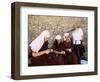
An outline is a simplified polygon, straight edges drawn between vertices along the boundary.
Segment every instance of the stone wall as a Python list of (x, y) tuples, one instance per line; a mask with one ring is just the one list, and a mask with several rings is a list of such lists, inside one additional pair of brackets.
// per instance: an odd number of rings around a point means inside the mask
[(28, 18), (28, 30), (29, 30), (28, 34), (29, 32), (28, 37), (28, 43), (29, 43), (37, 37), (42, 31), (47, 30), (49, 31), (51, 36), (49, 40), (50, 45), (48, 46), (51, 46), (53, 41), (54, 41), (54, 37), (58, 34), (60, 34), (61, 36), (65, 35), (63, 34), (67, 32), (72, 29), (73, 29), (73, 24), (77, 21), (81, 22), (80, 23), (80, 25), (83, 30), (84, 34), (84, 38), (83, 42), (86, 48), (87, 48), (87, 36), (88, 38), (87, 31), (88, 29), (87, 28), (88, 24), (87, 26), (88, 22), (88, 18), (86, 17), (77, 17), (63, 16), (39, 16), (29, 15)]

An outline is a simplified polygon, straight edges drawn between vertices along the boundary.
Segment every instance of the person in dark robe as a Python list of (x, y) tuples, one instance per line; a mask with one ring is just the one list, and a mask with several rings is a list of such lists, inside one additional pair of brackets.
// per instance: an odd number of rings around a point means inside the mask
[(61, 36), (59, 35), (58, 34), (55, 38), (55, 40), (52, 47), (53, 51), (52, 52), (54, 60), (54, 64), (57, 65), (64, 65), (63, 53), (64, 54), (65, 54), (64, 50), (63, 52), (61, 48), (62, 43), (61, 40)]
[(29, 61), (28, 66), (43, 66), (48, 65), (47, 56), (49, 54), (50, 50), (48, 48), (48, 39), (50, 35), (48, 31), (46, 30), (44, 31), (34, 40), (29, 44), (29, 51), (28, 49), (29, 53), (28, 55), (29, 55), (28, 59), (29, 57)]
[(64, 35), (64, 39), (62, 43), (62, 48), (65, 52), (64, 59), (64, 64), (67, 65), (74, 64), (78, 64), (78, 60), (75, 49), (73, 47), (72, 40), (69, 33), (65, 33)]

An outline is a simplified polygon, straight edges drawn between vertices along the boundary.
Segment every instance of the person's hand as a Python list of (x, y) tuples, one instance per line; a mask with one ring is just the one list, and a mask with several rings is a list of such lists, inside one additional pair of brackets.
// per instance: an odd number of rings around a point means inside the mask
[(72, 50), (70, 49), (66, 49), (66, 51), (72, 52)]
[(65, 54), (65, 51), (61, 51), (61, 54)]
[(72, 50), (70, 49), (67, 51), (72, 52)]
[(48, 49), (44, 51), (45, 54), (49, 54), (50, 52), (50, 50)]
[(50, 52), (53, 52), (53, 49), (50, 49)]

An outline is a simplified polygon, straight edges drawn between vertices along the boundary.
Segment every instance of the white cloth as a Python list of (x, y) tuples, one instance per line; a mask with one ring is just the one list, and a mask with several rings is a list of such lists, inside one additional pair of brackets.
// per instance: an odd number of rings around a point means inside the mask
[(57, 40), (61, 39), (61, 37), (62, 36), (58, 35), (54, 38)]
[(49, 37), (50, 35), (48, 31), (46, 30), (42, 32), (36, 39), (32, 41), (29, 45), (31, 47), (32, 51), (37, 52), (38, 52), (43, 45), (44, 43), (44, 37)]
[(88, 61), (84, 60), (81, 60), (81, 64), (88, 64)]
[(65, 33), (64, 36), (65, 38), (65, 36), (69, 36), (69, 33)]
[(83, 39), (83, 32), (81, 28), (78, 28), (78, 29), (72, 32), (73, 42), (73, 44), (81, 44), (81, 40)]
[(65, 41), (67, 39), (65, 38), (69, 36), (69, 33), (64, 33), (64, 36), (63, 37)]

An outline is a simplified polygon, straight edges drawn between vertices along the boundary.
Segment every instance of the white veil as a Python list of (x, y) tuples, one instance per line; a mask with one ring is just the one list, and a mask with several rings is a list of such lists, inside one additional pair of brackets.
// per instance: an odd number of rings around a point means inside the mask
[(32, 41), (29, 45), (31, 47), (32, 51), (37, 52), (38, 52), (43, 45), (44, 43), (44, 37), (49, 37), (50, 35), (50, 33), (46, 30), (42, 32), (36, 39)]
[(65, 41), (67, 39), (64, 37), (69, 36), (69, 33), (64, 33), (64, 36), (63, 37)]

